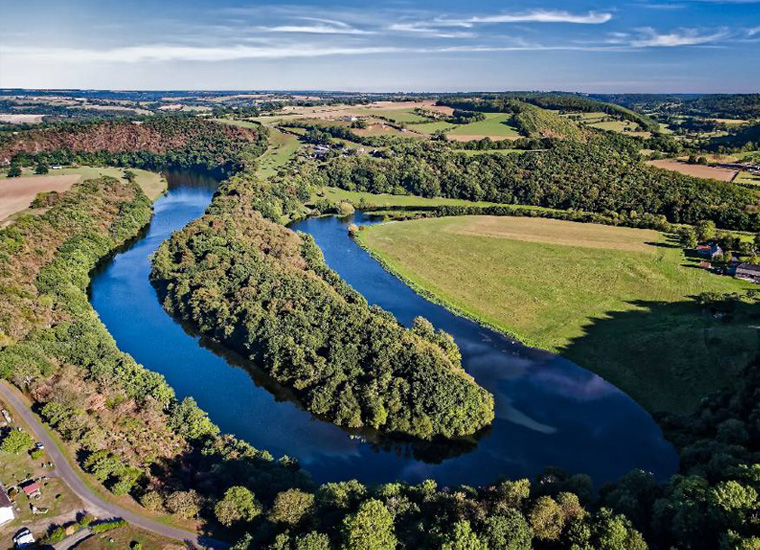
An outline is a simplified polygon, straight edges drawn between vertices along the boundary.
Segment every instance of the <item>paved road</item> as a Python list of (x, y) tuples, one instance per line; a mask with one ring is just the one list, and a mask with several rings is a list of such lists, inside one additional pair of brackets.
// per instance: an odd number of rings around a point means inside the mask
[(68, 461), (45, 430), (40, 422), (18, 395), (6, 382), (0, 380), (0, 395), (10, 406), (19, 417), (29, 426), (37, 440), (43, 443), (47, 452), (55, 466), (57, 474), (82, 501), (90, 512), (101, 518), (121, 518), (133, 525), (142, 529), (170, 539), (191, 543), (198, 546), (219, 549), (226, 549), (229, 545), (225, 543), (201, 536), (194, 532), (177, 528), (149, 519), (103, 499), (87, 486)]

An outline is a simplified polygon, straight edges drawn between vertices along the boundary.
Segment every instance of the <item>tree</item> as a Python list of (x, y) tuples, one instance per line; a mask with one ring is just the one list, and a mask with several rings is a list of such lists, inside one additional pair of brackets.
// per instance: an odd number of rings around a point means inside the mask
[(220, 523), (228, 527), (239, 521), (251, 522), (262, 513), (262, 507), (251, 490), (241, 486), (235, 486), (228, 489), (225, 493), (224, 498), (217, 503), (214, 510), (217, 518)]
[(492, 515), (487, 518), (485, 522), (485, 529), (486, 539), (490, 548), (494, 550), (530, 550), (533, 533), (528, 523), (519, 511), (515, 509), (507, 509), (503, 515)]
[(701, 242), (707, 241), (713, 239), (716, 235), (716, 226), (714, 222), (710, 220), (703, 220), (698, 222), (695, 226), (696, 233), (697, 239)]
[(11, 165), (7, 173), (7, 177), (18, 177), (22, 175), (22, 171), (20, 167), (17, 165)]
[(169, 511), (179, 517), (186, 519), (195, 518), (200, 511), (200, 498), (194, 490), (187, 491), (176, 491), (170, 495), (166, 500), (166, 506)]
[(622, 515), (614, 515), (609, 509), (603, 508), (596, 515), (593, 520), (592, 533), (593, 547), (599, 550), (647, 550), (647, 545), (640, 533), (634, 529), (630, 521)]
[(0, 445), (0, 451), (9, 454), (19, 454), (28, 450), (33, 445), (34, 441), (32, 437), (24, 430), (16, 429), (18, 430), (12, 430), (2, 441)]
[(472, 531), (469, 521), (464, 520), (456, 523), (451, 531), (447, 536), (445, 541), (441, 546), (441, 550), (488, 550), (489, 546), (486, 542), (480, 540), (476, 533)]
[(128, 182), (133, 183), (136, 181), (137, 175), (134, 171), (130, 170), (125, 170), (124, 173), (124, 177)]
[(713, 516), (720, 522), (731, 528), (740, 528), (749, 522), (747, 515), (758, 506), (758, 492), (750, 486), (745, 486), (734, 480), (719, 482), (715, 487), (710, 488), (708, 495), (708, 506)]
[(397, 540), (394, 531), (393, 517), (381, 501), (374, 499), (370, 499), (361, 504), (357, 512), (346, 517), (343, 523), (344, 550), (392, 550), (396, 548)]
[(35, 169), (35, 173), (38, 174), (46, 174), (50, 171), (49, 170), (48, 166), (44, 163), (40, 162), (36, 167)]
[(691, 227), (687, 227), (680, 228), (679, 235), (679, 241), (682, 247), (688, 249), (695, 249), (698, 243), (697, 236), (695, 230)]
[(542, 496), (536, 500), (529, 514), (529, 521), (536, 537), (542, 540), (546, 540), (550, 541), (558, 539), (562, 531), (564, 524), (564, 516), (561, 507), (555, 500), (548, 496)]
[(167, 423), (170, 428), (187, 439), (191, 440), (195, 440), (210, 436), (219, 434), (219, 428), (209, 420), (207, 413), (198, 407), (196, 401), (191, 397), (187, 397), (175, 406)]
[(297, 537), (295, 541), (294, 550), (330, 550), (331, 547), (329, 537), (325, 534), (314, 531)]
[(269, 520), (275, 523), (284, 523), (290, 526), (295, 526), (302, 522), (305, 517), (309, 515), (314, 505), (314, 495), (297, 489), (292, 489), (279, 493), (275, 498), (268, 516)]

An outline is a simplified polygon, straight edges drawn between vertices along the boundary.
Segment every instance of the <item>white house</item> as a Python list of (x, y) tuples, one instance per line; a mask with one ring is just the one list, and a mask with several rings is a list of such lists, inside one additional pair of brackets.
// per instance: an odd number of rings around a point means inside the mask
[(0, 484), (0, 525), (7, 523), (15, 519), (15, 515), (13, 509), (13, 505), (10, 499), (2, 486)]

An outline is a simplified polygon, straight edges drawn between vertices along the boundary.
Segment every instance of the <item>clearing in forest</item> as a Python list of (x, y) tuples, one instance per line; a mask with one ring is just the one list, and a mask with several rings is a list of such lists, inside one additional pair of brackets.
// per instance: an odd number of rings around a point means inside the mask
[(648, 161), (647, 164), (660, 168), (678, 172), (687, 175), (700, 178), (713, 179), (726, 182), (732, 181), (737, 174), (736, 170), (687, 163), (669, 159)]

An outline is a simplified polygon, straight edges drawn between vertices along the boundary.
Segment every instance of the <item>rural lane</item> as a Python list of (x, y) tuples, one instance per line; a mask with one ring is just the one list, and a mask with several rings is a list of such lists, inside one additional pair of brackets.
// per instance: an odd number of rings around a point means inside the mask
[(99, 496), (83, 481), (46, 431), (38, 419), (10, 386), (4, 381), (0, 381), (0, 395), (14, 411), (29, 426), (37, 440), (43, 443), (47, 452), (55, 466), (56, 474), (82, 501), (87, 509), (93, 514), (104, 518), (113, 517), (118, 517), (139, 528), (177, 541), (188, 542), (194, 545), (222, 550), (228, 548), (228, 544), (209, 538), (201, 536), (194, 532), (181, 529), (150, 519), (116, 505), (105, 500)]

